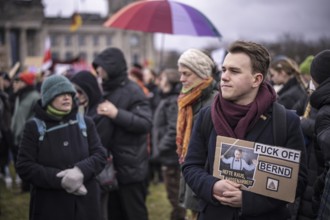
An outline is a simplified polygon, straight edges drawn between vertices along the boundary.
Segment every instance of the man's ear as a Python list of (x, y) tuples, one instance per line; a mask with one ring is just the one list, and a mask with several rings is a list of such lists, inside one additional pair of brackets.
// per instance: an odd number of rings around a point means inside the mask
[(254, 80), (253, 78), (253, 85), (251, 85), (255, 88), (260, 86), (260, 85), (263, 81), (264, 77), (262, 73), (255, 73), (253, 76)]

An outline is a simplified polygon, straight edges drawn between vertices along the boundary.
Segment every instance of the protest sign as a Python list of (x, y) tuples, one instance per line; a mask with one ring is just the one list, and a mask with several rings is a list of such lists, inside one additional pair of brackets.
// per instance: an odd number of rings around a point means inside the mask
[(213, 175), (221, 179), (227, 179), (243, 185), (241, 189), (266, 196), (271, 197), (289, 202), (293, 202), (295, 200), (295, 196), (297, 184), (301, 151), (275, 146), (268, 145), (220, 136), (218, 136), (217, 139), (214, 163)]

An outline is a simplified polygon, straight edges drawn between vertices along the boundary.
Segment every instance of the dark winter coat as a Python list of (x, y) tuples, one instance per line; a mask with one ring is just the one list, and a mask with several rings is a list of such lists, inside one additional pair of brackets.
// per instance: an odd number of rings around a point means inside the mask
[(170, 166), (179, 166), (178, 160), (178, 156), (176, 152), (176, 127), (178, 110), (177, 99), (180, 91), (176, 91), (175, 88), (170, 93), (161, 95), (161, 100), (158, 106), (155, 111), (154, 115), (153, 124), (152, 135), (153, 153), (153, 157), (157, 158), (163, 165)]
[(323, 153), (323, 158), (317, 158), (319, 159), (323, 159), (323, 161), (330, 161), (330, 105), (330, 77), (328, 80), (324, 82), (315, 90), (311, 96), (311, 105), (318, 110), (316, 117), (315, 126), (315, 132), (318, 146), (319, 146)]
[(85, 109), (85, 114), (91, 117), (94, 117), (97, 113), (96, 109), (97, 109), (98, 104), (101, 102), (102, 98), (102, 93), (97, 81), (96, 77), (93, 75), (88, 71), (81, 71), (75, 75), (71, 78), (71, 82), (78, 86), (87, 96), (88, 100), (88, 106), (86, 110)]
[(98, 84), (96, 77), (91, 74), (90, 72), (86, 71), (81, 71), (71, 78), (71, 82), (77, 86), (87, 95), (88, 101), (88, 105), (86, 108), (84, 113), (88, 116), (92, 118), (94, 122), (102, 144), (107, 150), (110, 150), (111, 144), (111, 139), (113, 132), (114, 128), (113, 123), (108, 117), (97, 114), (97, 108), (99, 104), (103, 101), (102, 92)]
[(2, 167), (8, 164), (9, 160), (9, 150), (12, 146), (12, 137), (10, 128), (11, 120), (11, 110), (9, 102), (9, 98), (7, 94), (4, 92), (0, 90), (0, 167)]
[(308, 183), (304, 192), (300, 199), (297, 200), (295, 204), (297, 213), (294, 212), (292, 219), (297, 220), (311, 220), (316, 218), (316, 214), (312, 207), (313, 197), (314, 191), (313, 187), (316, 179), (321, 168), (319, 167), (317, 162), (315, 149), (314, 142), (314, 128), (317, 111), (315, 108), (311, 107), (311, 110), (309, 116), (301, 119), (301, 126), (304, 136), (306, 147), (307, 162), (308, 176)]
[[(30, 210), (30, 219), (35, 220), (81, 220), (100, 219), (100, 189), (95, 177), (104, 167), (106, 160), (106, 155), (96, 131), (93, 121), (89, 117), (84, 117), (87, 128), (87, 137), (83, 136), (82, 132), (77, 123), (45, 134), (43, 141), (39, 141), (39, 134), (35, 121), (31, 120), (27, 122), (24, 131), (22, 141), (20, 145), (16, 169), (22, 179), (31, 183), (32, 187), (31, 191)], [(88, 192), (86, 196), (77, 196), (66, 192), (61, 185), (61, 178), (56, 177), (56, 173), (75, 166), (79, 167), (84, 176), (84, 184)], [(36, 117), (44, 121), (47, 128), (76, 119), (77, 108), (73, 109), (72, 112), (61, 120), (51, 116), (42, 109), (40, 101), (36, 107)]]
[(278, 103), (282, 104), (283, 105), (288, 109), (292, 109), (297, 110), (293, 108), (301, 101), (299, 100), (306, 100), (307, 98), (307, 93), (299, 83), (295, 77), (292, 77), (278, 92)]
[[(324, 167), (323, 173), (319, 176), (315, 183), (314, 188), (315, 193), (314, 200), (315, 209), (317, 209), (321, 199), (321, 195), (325, 196), (326, 195), (323, 191), (323, 188), (329, 196), (330, 186), (330, 181), (327, 181), (328, 185), (323, 185), (326, 183), (325, 177), (330, 175), (330, 120), (330, 77), (327, 80), (321, 83), (311, 96), (311, 105), (318, 110), (315, 123), (315, 147), (316, 151), (320, 150), (321, 154), (317, 154), (317, 161), (319, 162), (319, 166)], [(322, 212), (324, 214), (326, 209), (329, 215), (330, 211), (330, 206), (329, 201), (326, 201), (326, 204), (321, 202)], [(327, 207), (324, 209), (322, 208)]]
[[(147, 134), (151, 131), (152, 123), (152, 112), (148, 101), (142, 90), (136, 83), (129, 80), (127, 76), (127, 71), (126, 62), (122, 53), (117, 49), (111, 48), (105, 50), (96, 57), (93, 63), (94, 68), (100, 66), (108, 73), (108, 79), (102, 82), (104, 93), (103, 99), (109, 101), (115, 105), (118, 110), (118, 116), (114, 119), (107, 118), (104, 120), (112, 120), (114, 128), (112, 133), (105, 132), (104, 134), (110, 139), (106, 142), (110, 143), (110, 149), (113, 155), (114, 166), (117, 171), (117, 177), (120, 184), (126, 184), (144, 181), (148, 172), (148, 164), (149, 156), (147, 150)], [(98, 128), (98, 130), (108, 131), (108, 126)]]
[[(183, 174), (187, 182), (200, 199), (200, 205), (201, 211), (199, 220), (222, 220), (220, 219), (228, 220), (236, 219), (245, 220), (283, 220), (289, 218), (289, 212), (286, 207), (286, 202), (245, 191), (242, 191), (242, 209), (221, 205), (212, 195), (213, 185), (219, 180), (212, 176), (213, 170), (213, 165), (216, 142), (216, 131), (213, 129), (208, 140), (202, 136), (201, 125), (206, 111), (210, 111), (210, 107), (202, 109), (194, 126), (185, 162), (183, 166)], [(301, 150), (302, 154), (297, 189), (297, 196), (301, 195), (305, 188), (307, 180), (307, 175), (305, 159), (305, 150), (302, 133), (300, 129), (300, 122), (298, 117), (291, 111), (287, 111), (286, 115), (287, 119), (287, 138), (286, 147), (292, 149)], [(262, 143), (270, 145), (274, 145), (274, 141), (272, 128), (273, 126), (271, 118), (273, 108), (269, 108), (267, 120), (260, 119), (253, 128), (246, 136), (245, 140)], [(205, 166), (206, 160), (208, 169), (205, 171)], [(206, 148), (207, 142), (209, 143)]]

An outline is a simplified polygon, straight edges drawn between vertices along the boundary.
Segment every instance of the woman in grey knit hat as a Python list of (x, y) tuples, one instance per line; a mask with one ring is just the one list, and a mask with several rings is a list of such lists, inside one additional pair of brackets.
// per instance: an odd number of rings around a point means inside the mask
[(55, 220), (59, 219), (63, 220), (82, 219), (100, 219), (99, 189), (99, 185), (96, 181), (95, 176), (101, 171), (105, 164), (106, 160), (106, 155), (98, 136), (93, 121), (89, 118), (81, 116), (77, 113), (77, 107), (74, 101), (76, 91), (70, 82), (66, 77), (54, 75), (48, 78), (44, 81), (41, 87), (41, 99), (35, 107), (35, 117), (26, 123), (22, 140), (20, 145), (17, 162), (17, 171), (23, 180), (29, 181), (31, 185), (30, 218), (32, 220), (42, 219)]

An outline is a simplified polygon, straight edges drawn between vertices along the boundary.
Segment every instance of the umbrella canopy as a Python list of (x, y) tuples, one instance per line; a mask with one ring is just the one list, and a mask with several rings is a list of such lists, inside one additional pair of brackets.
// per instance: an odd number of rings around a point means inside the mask
[(109, 27), (132, 30), (155, 33), (155, 32), (162, 33), (182, 35), (201, 36), (221, 37), (221, 35), (205, 15), (193, 7), (178, 2), (163, 0), (142, 0), (128, 5), (120, 10), (108, 19), (104, 24), (104, 26)]

